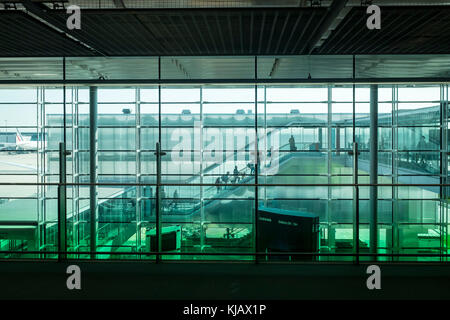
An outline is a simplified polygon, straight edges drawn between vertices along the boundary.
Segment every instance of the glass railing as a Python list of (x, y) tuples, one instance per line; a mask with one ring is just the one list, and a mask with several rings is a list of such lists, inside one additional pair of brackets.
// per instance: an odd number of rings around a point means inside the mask
[[(110, 197), (103, 196), (98, 202), (95, 232), (96, 241), (95, 252), (91, 247), (91, 234), (90, 207), (81, 205), (83, 199), (67, 198), (66, 227), (67, 247), (61, 252), (58, 243), (58, 216), (55, 207), (44, 212), (49, 219), (27, 216), (27, 209), (21, 200), (11, 200), (1, 205), (0, 239), (0, 259), (59, 259), (63, 256), (68, 259), (155, 260), (201, 260), (244, 261), (324, 262), (387, 261), (391, 262), (414, 261), (446, 262), (448, 258), (448, 202), (442, 193), (434, 199), (378, 199), (377, 246), (371, 249), (370, 199), (361, 197), (354, 200), (351, 189), (392, 188), (398, 193), (403, 188), (422, 190), (429, 187), (446, 189), (450, 185), (438, 184), (351, 184), (255, 184), (251, 181), (244, 185), (234, 184), (222, 185), (225, 189), (217, 194), (216, 185), (205, 184), (194, 188), (204, 188), (203, 200), (185, 200), (181, 198), (171, 205), (156, 207), (156, 198), (136, 196), (135, 190), (150, 185), (134, 184), (125, 185), (102, 184), (94, 185), (110, 192)], [(302, 195), (303, 190), (314, 188), (324, 188), (330, 192), (346, 190), (350, 191), (347, 201), (336, 208), (337, 203), (345, 201), (322, 198), (313, 201), (328, 203), (328, 207), (307, 205), (305, 200), (285, 197), (285, 201), (297, 201), (305, 204), (296, 211), (304, 215), (318, 217), (318, 242), (313, 251), (301, 250), (297, 251), (283, 250), (261, 250), (258, 246), (263, 230), (260, 213), (256, 221), (255, 213), (267, 207), (283, 211), (284, 205), (276, 204), (277, 199), (264, 199), (263, 190), (273, 188), (285, 190), (286, 194)], [(240, 187), (247, 187), (252, 193), (239, 196), (235, 194), (227, 196), (227, 192)], [(67, 189), (93, 186), (89, 184), (77, 184), (67, 183)], [(286, 237), (275, 230), (267, 237), (279, 237), (279, 241), (284, 241)], [(7, 218), (4, 213), (12, 207), (16, 212)], [(258, 201), (254, 200), (256, 187), (259, 191)], [(356, 207), (359, 212), (358, 220), (353, 217)], [(358, 242), (355, 237), (355, 228), (359, 229)], [(195, 186), (179, 185), (178, 188), (192, 188)], [(390, 203), (390, 209), (383, 205), (384, 200)], [(286, 214), (293, 214), (291, 209)]]

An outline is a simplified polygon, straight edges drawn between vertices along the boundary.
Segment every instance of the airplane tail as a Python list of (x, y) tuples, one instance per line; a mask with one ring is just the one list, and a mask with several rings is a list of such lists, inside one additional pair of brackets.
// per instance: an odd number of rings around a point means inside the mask
[(18, 129), (16, 127), (16, 143), (20, 142), (24, 142), (24, 139), (22, 135)]

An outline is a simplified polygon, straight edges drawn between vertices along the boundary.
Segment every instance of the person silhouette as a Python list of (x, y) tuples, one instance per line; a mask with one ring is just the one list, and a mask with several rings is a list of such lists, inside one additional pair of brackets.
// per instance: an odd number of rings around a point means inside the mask
[(234, 183), (235, 183), (239, 182), (240, 178), (239, 177), (239, 171), (237, 165), (236, 165), (233, 171), (234, 179)]
[(175, 190), (173, 194), (173, 203), (172, 201), (173, 207), (171, 208), (176, 209), (178, 205), (178, 198), (179, 198), (177, 190)]
[(422, 164), (424, 164), (426, 159), (424, 152), (427, 148), (427, 143), (425, 139), (425, 136), (422, 135), (417, 145), (417, 149), (419, 153), (416, 158), (417, 159), (417, 163)]
[(220, 187), (221, 182), (221, 178), (219, 177), (218, 176), (215, 182), (217, 190), (217, 193), (219, 193), (221, 189), (221, 185)]
[(289, 140), (290, 150), (291, 151), (296, 151), (297, 149), (293, 135), (292, 134)]

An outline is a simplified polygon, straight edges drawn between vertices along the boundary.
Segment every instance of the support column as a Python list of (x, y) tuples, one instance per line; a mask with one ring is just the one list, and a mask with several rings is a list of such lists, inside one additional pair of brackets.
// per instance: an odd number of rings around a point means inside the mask
[[(391, 115), (392, 119), (392, 141), (391, 139), (392, 147), (392, 171), (393, 175), (392, 184), (398, 184), (398, 162), (396, 159), (398, 156), (398, 121), (397, 117), (398, 113), (398, 86), (393, 84), (392, 91), (392, 111)], [(392, 232), (392, 254), (400, 254), (399, 227), (399, 221), (398, 214), (399, 210), (398, 195), (398, 187), (392, 186), (392, 225), (393, 223)], [(400, 259), (397, 257), (393, 257), (391, 261), (397, 261)]]
[[(331, 176), (332, 168), (332, 152), (333, 148), (332, 125), (332, 116), (333, 112), (332, 107), (332, 86), (328, 86), (327, 91), (327, 135), (326, 139), (327, 143), (327, 182), (329, 185), (327, 188), (327, 222), (328, 244), (329, 252), (333, 252), (336, 248), (335, 242), (336, 224), (334, 224), (331, 218), (332, 210), (331, 211), (332, 201), (332, 174)], [(327, 259), (325, 256), (325, 258), (319, 257), (319, 259)]]
[(353, 148), (352, 154), (353, 158), (353, 182), (354, 186), (353, 197), (354, 200), (353, 205), (353, 244), (354, 252), (356, 255), (354, 262), (359, 265), (360, 242), (359, 240), (360, 238), (360, 225), (359, 220), (360, 222), (359, 202), (358, 171), (359, 173), (358, 166), (358, 158), (359, 154), (358, 143), (353, 142), (352, 148)]
[[(371, 85), (370, 90), (370, 184), (378, 184), (378, 85)], [(370, 219), (369, 217), (370, 224), (370, 253), (377, 253), (378, 234), (377, 229), (377, 210), (378, 190), (378, 186), (370, 186)]]
[[(440, 90), (441, 91), (440, 98), (441, 101), (440, 106), (440, 169), (441, 174), (440, 181), (441, 184), (448, 184), (448, 120), (448, 86), (442, 84)], [(448, 205), (446, 200), (448, 196), (448, 188), (441, 185), (440, 190), (439, 221), (441, 261), (446, 261), (443, 256), (447, 251), (447, 238), (446, 219), (447, 213), (446, 215)]]
[[(203, 162), (203, 143), (204, 145), (203, 136), (203, 86), (201, 86), (199, 90), (200, 90), (200, 127), (194, 129), (194, 141), (199, 140), (199, 146), (198, 150), (200, 157), (199, 156), (200, 174), (200, 205), (201, 203), (200, 212), (200, 251), (203, 252), (206, 244), (206, 232), (204, 224), (206, 220), (205, 211), (204, 205), (205, 206), (203, 191), (203, 185), (204, 181), (203, 177), (204, 173)], [(195, 155), (195, 146), (194, 149), (194, 162), (196, 158)]]
[[(135, 123), (136, 127), (135, 132), (136, 159), (135, 161), (136, 171), (135, 182), (138, 184), (142, 183), (141, 174), (141, 129), (140, 104), (141, 106), (140, 97), (140, 89), (138, 86), (135, 90)], [(144, 220), (142, 213), (141, 207), (142, 199), (143, 195), (142, 194), (144, 188), (140, 186), (135, 186), (136, 193), (135, 197), (136, 203), (135, 207), (136, 223), (136, 233), (137, 237), (136, 242), (136, 246), (138, 253), (142, 248), (142, 234), (142, 220)]]
[(255, 205), (254, 212), (254, 235), (253, 240), (254, 238), (255, 256), (255, 263), (258, 263), (258, 254), (257, 256), (259, 246), (258, 239), (258, 219), (259, 195), (258, 178), (260, 169), (259, 152), (258, 144), (259, 140), (258, 131), (258, 86), (257, 82), (258, 78), (258, 63), (256, 55), (255, 57), (254, 63), (255, 71), (254, 69), (255, 85), (254, 89), (255, 91), (255, 95), (254, 99), (255, 103), (254, 107), (255, 109), (255, 143), (254, 141), (255, 163), (254, 165), (255, 169), (255, 200), (254, 207)]
[(66, 148), (65, 143), (61, 142), (59, 145), (59, 175), (58, 198), (58, 251), (60, 252), (58, 255), (58, 260), (62, 261), (66, 259), (66, 254), (60, 253), (67, 251), (67, 213), (66, 176)]
[[(98, 136), (97, 129), (98, 110), (97, 105), (98, 88), (94, 86), (90, 86), (90, 125), (89, 129), (90, 137), (90, 176), (90, 247), (90, 252), (95, 252), (97, 245), (97, 220), (98, 212), (97, 189), (96, 183), (98, 183), (97, 160), (98, 160), (97, 147)], [(91, 253), (91, 258), (95, 259), (96, 255)]]
[[(161, 215), (162, 201), (167, 201), (162, 197), (161, 186), (161, 156), (165, 154), (161, 151), (161, 147), (160, 142), (156, 142), (156, 153), (155, 151), (156, 158), (157, 172), (156, 195), (156, 248), (157, 252), (156, 259), (157, 264), (160, 261), (161, 257), (159, 254), (162, 250), (162, 236), (161, 232), (162, 230)], [(168, 197), (165, 194), (164, 197)], [(158, 113), (161, 115), (161, 112)]]

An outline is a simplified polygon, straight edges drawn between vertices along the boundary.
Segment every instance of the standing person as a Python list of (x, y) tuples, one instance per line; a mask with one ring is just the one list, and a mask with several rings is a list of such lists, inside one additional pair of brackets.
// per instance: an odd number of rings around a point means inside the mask
[(250, 175), (253, 175), (255, 171), (255, 168), (254, 164), (250, 163), (248, 163), (247, 166), (250, 170)]
[(165, 191), (163, 187), (161, 187), (160, 195), (161, 207), (162, 211), (164, 211), (166, 203), (165, 197), (166, 199)]
[(222, 177), (222, 181), (225, 183), (223, 184), (227, 184), (229, 180), (230, 173), (228, 170), (227, 173), (223, 176)]
[(295, 140), (292, 134), (289, 140), (290, 150), (291, 151), (296, 151), (297, 149), (296, 145), (295, 144)]
[(258, 156), (256, 160), (256, 165), (257, 173), (259, 176), (260, 172), (260, 157)]
[(173, 196), (173, 209), (176, 209), (178, 204), (178, 198), (179, 198), (177, 190), (175, 190)]
[(242, 181), (245, 179), (246, 175), (245, 170), (243, 170), (242, 173), (242, 175), (240, 179)]
[[(434, 158), (434, 154), (430, 153), (432, 152), (427, 152), (425, 155), (425, 159), (426, 163), (431, 163), (432, 160), (437, 160), (435, 159)], [(433, 144), (430, 140), (430, 138), (429, 138), (427, 143), (426, 144), (426, 148), (424, 148), (428, 151), (430, 151), (434, 149), (434, 145)]]
[(234, 183), (238, 183), (240, 178), (239, 177), (239, 171), (237, 165), (236, 165), (233, 172), (234, 178)]
[(267, 166), (265, 167), (271, 167), (272, 163), (272, 157), (273, 147), (272, 145), (268, 151), (267, 156), (269, 159), (269, 163), (265, 165)]
[[(222, 180), (225, 185), (227, 184), (229, 180), (230, 173), (228, 170), (226, 174), (222, 176)], [(224, 190), (228, 189), (226, 188), (228, 187), (224, 186)]]
[(218, 176), (215, 182), (217, 190), (217, 193), (219, 193), (221, 189), (221, 185), (220, 187), (221, 182), (221, 178), (219, 177)]
[(425, 138), (425, 136), (421, 136), (420, 140), (417, 145), (417, 149), (419, 153), (416, 158), (417, 163), (425, 164), (425, 156), (423, 152), (427, 149), (427, 144)]

